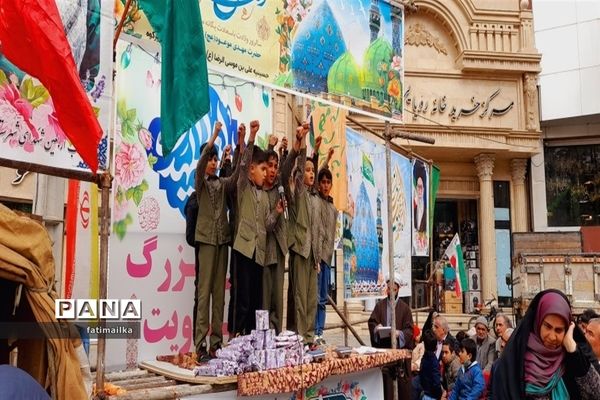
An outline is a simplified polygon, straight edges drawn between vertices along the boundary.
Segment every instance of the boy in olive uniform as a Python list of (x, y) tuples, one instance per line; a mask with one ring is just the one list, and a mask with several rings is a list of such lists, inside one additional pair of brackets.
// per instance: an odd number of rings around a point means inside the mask
[(317, 274), (321, 258), (320, 231), (320, 201), (312, 190), (315, 180), (314, 166), (313, 161), (306, 161), (306, 136), (309, 130), (307, 123), (297, 129), (296, 142), (300, 149), (296, 173), (294, 177), (294, 190), (290, 198), (291, 210), (290, 227), (288, 239), (290, 243), (290, 284), (293, 297), (295, 316), (294, 324), (297, 331), (303, 337), (306, 344), (314, 344), (314, 326), (317, 304)]
[[(269, 311), (270, 327), (280, 333), (282, 329), (283, 315), (283, 293), (285, 262), (285, 257), (288, 251), (288, 224), (286, 218), (280, 217), (273, 231), (267, 234), (265, 264), (263, 271), (262, 288), (263, 286), (262, 308)], [(282, 195), (279, 191), (289, 192), (289, 180), (293, 167), (294, 159), (287, 157), (281, 164), (279, 169), (279, 156), (273, 149), (277, 142), (277, 136), (271, 135), (269, 139), (269, 146), (266, 153), (267, 159), (267, 172), (263, 188), (269, 197), (270, 210), (275, 210)]]
[(266, 176), (267, 166), (266, 153), (261, 149), (254, 146), (254, 141), (259, 128), (259, 121), (252, 121), (250, 125), (250, 134), (247, 146), (244, 150), (241, 163), (236, 170), (239, 174), (237, 184), (237, 207), (236, 211), (237, 227), (233, 248), (236, 259), (235, 278), (235, 284), (233, 330), (235, 334), (249, 334), (255, 327), (255, 311), (261, 307), (262, 301), (262, 272), (266, 259), (265, 254), (267, 233), (273, 231), (283, 211), (284, 203), (280, 200), (274, 210), (270, 210), (268, 195), (261, 189)]
[(330, 272), (332, 260), (334, 252), (334, 244), (338, 212), (333, 203), (333, 199), (330, 195), (332, 187), (332, 174), (328, 166), (334, 151), (333, 147), (329, 149), (327, 158), (318, 173), (318, 191), (321, 204), (321, 249), (320, 270), (317, 277), (318, 287), (318, 305), (315, 326), (316, 344), (325, 344), (325, 342), (322, 337), (325, 324), (326, 308), (330, 283)]
[(201, 149), (201, 156), (196, 169), (195, 182), (198, 206), (198, 215), (196, 223), (195, 236), (199, 269), (197, 280), (197, 288), (196, 327), (194, 337), (195, 346), (199, 359), (206, 360), (209, 356), (206, 346), (206, 339), (209, 328), (209, 307), (212, 297), (212, 312), (210, 344), (210, 351), (212, 355), (222, 346), (222, 329), (224, 305), (224, 295), (228, 256), (228, 246), (231, 241), (231, 233), (227, 218), (226, 197), (235, 191), (238, 172), (226, 178), (220, 178), (216, 175), (217, 171), (218, 156), (214, 144), (222, 128), (222, 122), (216, 121), (211, 139)]

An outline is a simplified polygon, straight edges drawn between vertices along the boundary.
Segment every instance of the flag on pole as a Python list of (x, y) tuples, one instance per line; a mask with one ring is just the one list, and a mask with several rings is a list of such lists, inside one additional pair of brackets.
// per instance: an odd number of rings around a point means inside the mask
[(364, 153), (362, 153), (362, 165), (361, 169), (363, 177), (368, 181), (375, 185), (374, 175), (374, 171), (373, 166), (370, 160), (368, 155)]
[(51, 97), (56, 113), (58, 123), (85, 163), (95, 172), (98, 167), (98, 145), (102, 136), (102, 130), (82, 86), (75, 62), (55, 0), (0, 0), (0, 50), (7, 59), (22, 70), (38, 79), (47, 89)]
[(452, 240), (448, 246), (444, 254), (447, 256), (450, 263), (456, 272), (456, 294), (461, 295), (464, 291), (468, 290), (468, 282), (459, 235), (457, 233)]
[(209, 110), (209, 90), (206, 54), (199, 2), (191, 0), (139, 0), (139, 4), (158, 36), (162, 49), (161, 94), (161, 140), (163, 157), (171, 152), (179, 138), (206, 114)]

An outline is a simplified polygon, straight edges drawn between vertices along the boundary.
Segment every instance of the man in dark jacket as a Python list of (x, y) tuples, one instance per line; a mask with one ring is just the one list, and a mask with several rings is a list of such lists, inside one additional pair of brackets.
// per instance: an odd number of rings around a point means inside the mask
[[(414, 346), (413, 333), (413, 320), (410, 308), (404, 301), (398, 299), (398, 295), (399, 285), (401, 280), (399, 274), (395, 274), (393, 284), (388, 279), (388, 291), (392, 290), (395, 306), (396, 334), (397, 348), (412, 350)], [(368, 322), (371, 344), (373, 347), (384, 348), (391, 348), (391, 339), (387, 327), (391, 327), (391, 317), (392, 305), (390, 302), (389, 295), (377, 303), (370, 317)], [(398, 379), (398, 398), (402, 399), (406, 399), (410, 398), (411, 392), (411, 364), (411, 359), (409, 358), (401, 362), (398, 367), (389, 369), (384, 369), (384, 399), (393, 399), (393, 379)]]

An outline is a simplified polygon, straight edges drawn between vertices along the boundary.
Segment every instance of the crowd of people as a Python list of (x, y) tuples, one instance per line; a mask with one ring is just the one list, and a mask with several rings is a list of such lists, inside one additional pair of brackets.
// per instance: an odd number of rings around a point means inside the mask
[(287, 150), (287, 138), (282, 139), (278, 151), (274, 151), (279, 141), (273, 134), (269, 137), (268, 148), (262, 149), (254, 144), (260, 128), (259, 121), (250, 121), (248, 140), (246, 144), (246, 126), (242, 124), (238, 127), (236, 147), (226, 146), (221, 155), (215, 143), (221, 132), (222, 123), (217, 121), (209, 141), (202, 145), (200, 158), (195, 171), (195, 190), (186, 204), (186, 240), (197, 251), (194, 312), (194, 343), (200, 362), (212, 358), (223, 343), (224, 304), (227, 272), (229, 268), (230, 299), (227, 326), (230, 337), (248, 334), (256, 327), (255, 311), (260, 309), (269, 310), (269, 325), (279, 333), (283, 328), (284, 273), (286, 257), (289, 253), (289, 271), (287, 329), (298, 332), (311, 347), (324, 342), (322, 338), (334, 245), (337, 212), (330, 195), (333, 177), (328, 165), (333, 155), (333, 147), (329, 150), (327, 158), (317, 170), (321, 137), (316, 137), (313, 157), (307, 158), (306, 140), (311, 127), (307, 122), (297, 128), (291, 150)]
[[(201, 361), (212, 358), (223, 342), (224, 295), (228, 268), (231, 294), (227, 325), (230, 336), (249, 334), (255, 326), (255, 310), (268, 309), (270, 326), (278, 332), (283, 330), (283, 297), (285, 262), (289, 259), (289, 281), (286, 328), (298, 332), (311, 347), (322, 343), (337, 215), (331, 196), (333, 177), (328, 165), (334, 151), (330, 149), (327, 158), (317, 171), (320, 137), (316, 138), (313, 156), (308, 159), (306, 142), (310, 127), (307, 122), (298, 127), (290, 151), (284, 137), (277, 152), (278, 138), (271, 134), (267, 150), (254, 145), (260, 127), (258, 121), (251, 121), (247, 144), (245, 125), (239, 125), (236, 149), (226, 146), (220, 160), (216, 142), (223, 124), (216, 122), (211, 138), (202, 147), (196, 170), (195, 189), (186, 206), (187, 240), (196, 250), (196, 292), (194, 308), (194, 339), (196, 351)], [(514, 329), (509, 315), (498, 314), (491, 325), (485, 316), (478, 317), (472, 332), (459, 331), (453, 336), (445, 316), (431, 312), (421, 330), (414, 325), (410, 307), (398, 297), (399, 277), (387, 280), (388, 296), (377, 303), (369, 320), (370, 343), (376, 347), (390, 347), (394, 339), (397, 348), (412, 349), (412, 359), (383, 370), (386, 398), (391, 398), (392, 382), (397, 379), (399, 398), (435, 400), (522, 399), (550, 400), (573, 399), (600, 399), (600, 316), (590, 309), (574, 322), (569, 301), (562, 292), (550, 289), (541, 292), (534, 298), (521, 322)], [(391, 324), (392, 308), (395, 308), (396, 337), (392, 339), (387, 329)]]
[[(453, 337), (447, 319), (432, 310), (421, 330), (413, 324), (407, 305), (396, 307), (396, 328), (400, 331), (397, 347), (413, 349), (409, 373), (400, 373), (396, 370), (384, 377), (386, 388), (386, 399), (391, 399), (391, 379), (398, 379), (398, 398), (418, 400), (478, 400), (483, 399), (520, 400), (600, 399), (600, 316), (592, 310), (586, 310), (574, 323), (570, 302), (562, 292), (550, 288), (536, 295), (523, 318), (514, 329), (510, 316), (498, 313), (493, 322), (482, 316), (477, 319), (474, 328), (470, 332), (460, 331)], [(377, 337), (377, 326), (381, 312), (374, 312), (369, 323), (372, 345), (379, 347), (381, 343)], [(389, 307), (385, 299), (378, 303), (378, 307)]]

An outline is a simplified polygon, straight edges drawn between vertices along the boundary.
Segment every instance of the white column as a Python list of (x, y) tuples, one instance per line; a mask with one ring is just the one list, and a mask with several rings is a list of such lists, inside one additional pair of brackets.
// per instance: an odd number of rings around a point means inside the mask
[(528, 232), (527, 203), (525, 185), (525, 181), (527, 165), (527, 159), (512, 159), (510, 163), (511, 171), (513, 196), (512, 213), (514, 232)]
[(483, 302), (489, 300), (493, 296), (497, 298), (496, 272), (496, 255), (494, 207), (493, 186), (492, 178), (495, 158), (494, 154), (484, 154), (477, 155), (474, 159), (480, 183), (479, 225), (479, 239), (482, 293)]

